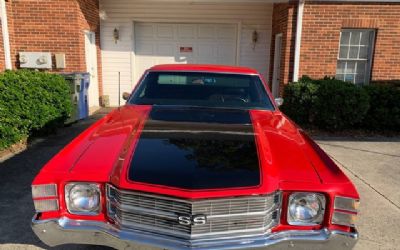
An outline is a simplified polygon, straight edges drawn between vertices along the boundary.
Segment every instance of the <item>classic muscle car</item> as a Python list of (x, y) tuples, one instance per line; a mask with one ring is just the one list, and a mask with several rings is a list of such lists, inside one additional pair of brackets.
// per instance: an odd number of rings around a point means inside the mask
[(203, 65), (160, 65), (147, 70), (132, 94), (124, 94), (127, 103), (99, 120), (75, 139), (44, 166), (32, 183), (33, 200), (36, 211), (32, 223), (33, 230), (42, 241), (50, 246), (72, 243), (102, 245), (122, 249), (141, 247), (175, 249), (351, 249), (358, 239), (355, 223), (359, 201), (359, 196), (353, 184), (320, 147), (280, 111), (261, 75), (255, 70), (239, 67)]

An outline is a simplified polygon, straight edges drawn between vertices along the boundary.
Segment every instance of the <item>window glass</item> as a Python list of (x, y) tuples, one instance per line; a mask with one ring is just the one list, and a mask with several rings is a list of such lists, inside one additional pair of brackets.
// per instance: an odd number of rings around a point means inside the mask
[(355, 74), (356, 72), (356, 62), (352, 61), (348, 61), (350, 62), (347, 62), (346, 72), (344, 73), (349, 74)]
[(351, 36), (350, 45), (353, 45), (358, 46), (360, 42), (360, 38), (361, 32), (352, 32), (350, 38)]
[(341, 35), (339, 48), (336, 78), (342, 80), (351, 82), (357, 84), (364, 84), (368, 83), (370, 76), (370, 72), (372, 56), (372, 51), (375, 32), (374, 30), (365, 30), (361, 29), (359, 30), (342, 30)]
[(337, 74), (344, 74), (345, 72), (346, 62), (339, 61), (337, 67)]
[(358, 57), (359, 47), (357, 46), (353, 46), (351, 47), (350, 48), (349, 59), (357, 59)]
[(370, 40), (370, 31), (362, 31), (361, 33), (362, 37), (361, 35), (361, 40), (360, 45), (367, 45), (368, 47)]
[(274, 108), (270, 99), (259, 76), (253, 75), (227, 74), (192, 72), (149, 72), (146, 76), (133, 96), (129, 103), (140, 105), (177, 105), (200, 106), (215, 107), (238, 108), (256, 108), (273, 110)]
[(349, 52), (349, 46), (341, 46), (340, 51), (339, 58), (348, 58)]
[(350, 32), (344, 31), (343, 31), (341, 35), (341, 45), (349, 45), (350, 37)]
[(361, 47), (360, 50), (359, 58), (362, 59), (368, 59), (369, 49), (369, 47), (365, 46), (363, 47)]
[(366, 66), (367, 66), (366, 62), (359, 61), (361, 62), (357, 62), (357, 70), (356, 72), (361, 75), (364, 75), (366, 71)]

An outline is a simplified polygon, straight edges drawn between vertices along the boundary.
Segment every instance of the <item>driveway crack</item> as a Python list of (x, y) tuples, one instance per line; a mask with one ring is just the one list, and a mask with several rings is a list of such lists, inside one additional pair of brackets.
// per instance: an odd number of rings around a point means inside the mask
[(376, 193), (385, 199), (390, 203), (395, 206), (398, 210), (400, 210), (400, 206), (394, 202), (378, 190), (375, 188), (360, 176), (349, 168), (347, 167), (342, 163), (334, 157), (333, 156), (329, 154), (330, 157), (335, 161), (342, 167), (352, 174), (354, 177), (358, 179), (370, 188)]
[(369, 150), (361, 149), (350, 147), (340, 145), (336, 145), (327, 143), (318, 142), (318, 144), (327, 146), (341, 148), (351, 150), (363, 152), (374, 154), (377, 154), (392, 157), (400, 158), (400, 155), (387, 154), (385, 153), (374, 151)]

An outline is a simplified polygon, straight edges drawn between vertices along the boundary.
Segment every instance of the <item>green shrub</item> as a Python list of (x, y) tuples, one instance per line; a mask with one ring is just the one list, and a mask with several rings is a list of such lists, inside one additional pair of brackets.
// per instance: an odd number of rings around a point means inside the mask
[(53, 129), (63, 123), (70, 115), (72, 108), (70, 93), (70, 89), (63, 77), (54, 74), (24, 70), (17, 71), (6, 71), (0, 75), (0, 149), (7, 147), (16, 142), (38, 131), (45, 129)]
[(362, 121), (369, 108), (369, 97), (366, 91), (362, 87), (354, 85), (354, 84), (333, 79), (326, 79), (319, 82), (319, 87), (316, 95), (315, 110), (316, 108), (315, 121), (315, 125), (321, 129), (332, 130), (341, 130), (354, 127)]
[(302, 125), (306, 125), (315, 126), (321, 129), (330, 130), (342, 130), (353, 126), (360, 123), (364, 117), (369, 107), (369, 98), (367, 92), (363, 89), (353, 84), (329, 78), (314, 80), (308, 77), (303, 77), (299, 82), (291, 83), (285, 87), (285, 103), (282, 109), (291, 119)]
[(308, 77), (303, 77), (296, 83), (291, 83), (285, 86), (284, 93), (284, 103), (281, 109), (282, 111), (299, 124), (304, 125), (313, 123), (315, 112), (314, 108), (316, 100), (316, 94), (318, 89), (318, 85)]
[(383, 131), (391, 130), (394, 131), (400, 131), (400, 90), (392, 86), (384, 85), (371, 85), (365, 87), (370, 97), (370, 107), (362, 123), (362, 127), (370, 130)]

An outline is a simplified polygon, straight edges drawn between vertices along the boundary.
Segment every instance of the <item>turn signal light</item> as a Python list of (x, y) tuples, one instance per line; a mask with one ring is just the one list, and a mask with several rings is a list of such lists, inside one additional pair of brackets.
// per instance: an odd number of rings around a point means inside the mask
[(335, 210), (342, 210), (354, 212), (357, 212), (359, 207), (359, 200), (351, 199), (353, 198), (339, 197), (339, 196), (335, 198), (334, 207)]
[(358, 209), (359, 207), (359, 200), (357, 199), (350, 198), (337, 196), (336, 198), (335, 196), (334, 206), (334, 210), (331, 222), (333, 224), (351, 227), (354, 227), (356, 222)]
[(59, 208), (58, 204), (58, 200), (56, 199), (53, 199), (49, 200), (34, 200), (34, 204), (36, 212), (42, 212), (57, 211)]
[(57, 197), (57, 189), (55, 184), (48, 184), (44, 185), (32, 185), (32, 195), (33, 199), (42, 198)]
[(356, 222), (357, 216), (357, 214), (341, 212), (336, 211), (333, 213), (332, 222), (333, 224), (346, 226), (353, 227), (354, 227)]
[(35, 208), (36, 212), (44, 212), (55, 211), (59, 210), (58, 198), (57, 191), (57, 185), (55, 184), (45, 184), (43, 185), (32, 185), (32, 193), (33, 201)]

